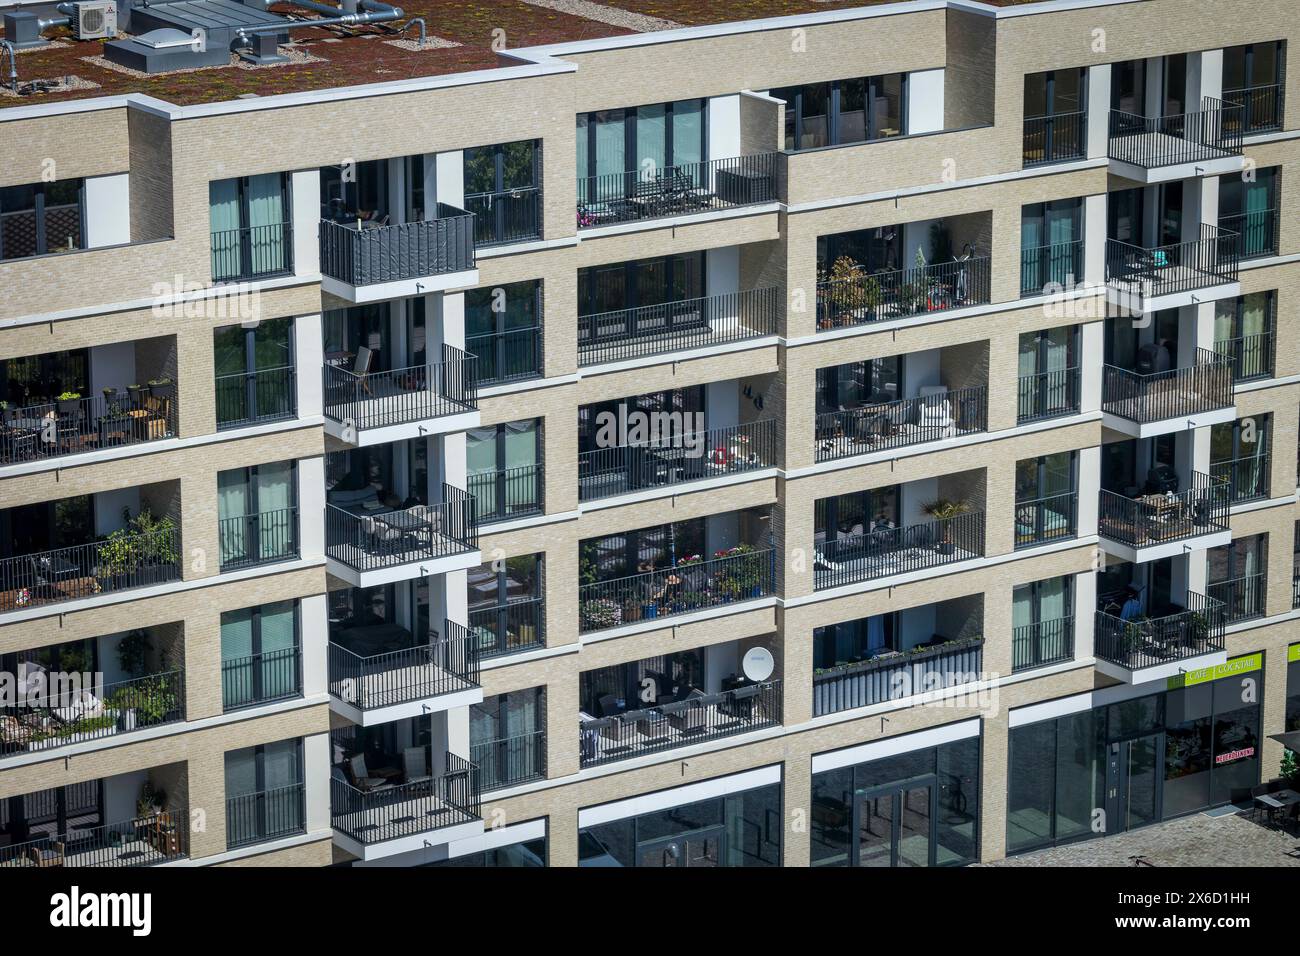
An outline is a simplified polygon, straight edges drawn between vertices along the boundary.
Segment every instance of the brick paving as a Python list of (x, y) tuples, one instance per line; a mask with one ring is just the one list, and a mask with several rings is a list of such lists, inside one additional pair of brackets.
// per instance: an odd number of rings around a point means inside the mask
[(1134, 866), (1133, 856), (1140, 856), (1155, 866), (1271, 866), (1300, 867), (1300, 835), (1254, 823), (1248, 813), (1211, 817), (1204, 814), (1194, 814), (1124, 834), (1023, 854), (989, 864), (993, 866), (1085, 867)]

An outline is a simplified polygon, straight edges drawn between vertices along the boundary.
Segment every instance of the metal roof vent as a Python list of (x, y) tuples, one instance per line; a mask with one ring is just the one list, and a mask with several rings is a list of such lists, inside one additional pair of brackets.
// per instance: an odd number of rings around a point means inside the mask
[(174, 28), (159, 28), (133, 38), (136, 42), (155, 50), (179, 48), (187, 48), (200, 52), (205, 49), (205, 41), (203, 31), (196, 29), (190, 33)]

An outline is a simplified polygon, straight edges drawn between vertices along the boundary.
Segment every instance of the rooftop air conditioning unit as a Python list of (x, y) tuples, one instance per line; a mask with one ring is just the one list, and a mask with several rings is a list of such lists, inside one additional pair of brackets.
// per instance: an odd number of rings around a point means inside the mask
[(78, 40), (111, 39), (117, 36), (116, 14), (117, 10), (116, 0), (83, 0), (73, 3), (74, 12), (71, 25)]

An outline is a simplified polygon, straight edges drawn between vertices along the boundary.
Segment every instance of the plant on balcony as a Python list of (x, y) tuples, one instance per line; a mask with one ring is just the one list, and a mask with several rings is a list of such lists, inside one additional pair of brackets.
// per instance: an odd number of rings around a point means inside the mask
[(970, 502), (964, 499), (949, 499), (941, 497), (922, 505), (923, 511), (935, 518), (939, 523), (939, 539), (936, 545), (938, 553), (946, 555), (954, 554), (955, 549), (952, 533), (952, 521), (960, 515), (970, 511)]
[(622, 609), (616, 601), (608, 598), (592, 598), (582, 602), (580, 606), (580, 617), (584, 630), (595, 630), (613, 627), (622, 623)]
[(147, 818), (155, 816), (162, 811), (165, 806), (165, 793), (161, 790), (155, 788), (151, 780), (146, 779), (141, 786), (136, 806), (137, 816), (143, 818)]
[(75, 414), (79, 409), (79, 404), (82, 396), (79, 392), (73, 391), (65, 391), (56, 397), (58, 412), (66, 415)]
[(142, 629), (135, 629), (122, 638), (118, 646), (118, 654), (119, 664), (123, 671), (133, 678), (143, 677), (146, 673), (148, 658), (154, 648), (147, 632)]
[(176, 523), (169, 515), (157, 519), (146, 509), (127, 521), (127, 526), (111, 532), (99, 545), (98, 562), (98, 577), (120, 586), (129, 584), (127, 578), (142, 567), (173, 564), (178, 560), (175, 538)]

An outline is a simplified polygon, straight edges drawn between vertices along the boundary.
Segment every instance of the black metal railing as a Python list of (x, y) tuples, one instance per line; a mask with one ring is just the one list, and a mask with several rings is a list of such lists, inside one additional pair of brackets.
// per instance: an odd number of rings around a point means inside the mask
[(1164, 543), (1225, 530), (1228, 526), (1230, 496), (1228, 482), (1194, 471), (1190, 489), (1178, 492), (1146, 494), (1133, 499), (1104, 489), (1099, 492), (1099, 532), (1101, 536), (1135, 548)]
[(987, 388), (983, 385), (950, 390), (945, 393), (893, 401), (817, 414), (815, 420), (816, 461), (825, 461), (934, 441), (959, 435), (982, 432), (987, 429), (988, 409)]
[(545, 642), (545, 619), (544, 602), (540, 597), (486, 608), (470, 609), (468, 614), (469, 630), (474, 637), (480, 659), (493, 658), (543, 646)]
[(1026, 117), (1023, 121), (1023, 164), (1025, 167), (1082, 158), (1087, 154), (1087, 111), (1074, 111), (1038, 117)]
[(427, 644), (366, 656), (360, 655), (337, 643), (330, 642), (328, 667), (331, 695), (363, 711), (466, 690), (479, 684), (479, 660), (477, 644), (463, 627), (457, 627), (453, 634), (448, 621), (447, 637), (430, 634)]
[(1242, 109), (1241, 118), (1241, 127), (1243, 134), (1249, 134), (1282, 129), (1284, 93), (1281, 84), (1262, 85), (1224, 90), (1222, 98), (1225, 102), (1240, 105)]
[(490, 472), (472, 473), (467, 476), (468, 493), (476, 499), (476, 520), (483, 524), (542, 513), (544, 509), (544, 467), (542, 461), (531, 464)]
[(813, 715), (817, 716), (945, 690), (952, 687), (979, 681), (982, 675), (984, 638), (976, 637), (917, 647), (907, 652), (889, 652), (863, 661), (844, 664), (813, 672)]
[(776, 170), (778, 153), (765, 153), (577, 178), (577, 226), (579, 230), (603, 225), (701, 213), (777, 201)]
[(442, 348), (442, 360), (404, 368), (359, 374), (337, 366), (324, 366), (324, 410), (326, 416), (359, 429), (383, 427), (467, 412), (477, 407), (477, 359), (457, 348), (444, 344)]
[(227, 848), (232, 849), (303, 833), (306, 827), (305, 787), (302, 782), (282, 787), (228, 797), (226, 801), (226, 828)]
[(1235, 233), (1202, 223), (1199, 239), (1147, 248), (1107, 238), (1106, 249), (1106, 280), (1118, 289), (1132, 295), (1156, 296), (1189, 291), (1238, 280), (1238, 239)]
[(1272, 377), (1274, 372), (1275, 352), (1275, 335), (1272, 331), (1215, 341), (1214, 350), (1231, 358), (1234, 383)]
[(1194, 163), (1242, 153), (1242, 123), (1244, 107), (1205, 96), (1201, 110), (1168, 116), (1148, 117), (1111, 109), (1109, 115), (1109, 133), (1108, 156), (1112, 159), (1147, 169), (1152, 169), (1175, 164)]
[(1222, 242), (1231, 246), (1232, 252), (1238, 259), (1243, 260), (1277, 255), (1280, 250), (1280, 210), (1273, 208), (1233, 215), (1219, 215), (1218, 225), (1223, 234)]
[(776, 465), (776, 421), (769, 419), (700, 432), (674, 435), (665, 434), (650, 443), (602, 448), (580, 453), (578, 457), (578, 488), (580, 501), (590, 501), (651, 488), (672, 486), (710, 478), (719, 478), (772, 467)]
[(218, 526), (220, 569), (226, 571), (294, 559), (299, 556), (298, 510), (295, 506), (281, 509), (219, 519)]
[(1071, 290), (1084, 282), (1083, 264), (1084, 248), (1083, 239), (1021, 249), (1021, 297), (1027, 297)]
[(475, 359), (477, 384), (481, 386), (531, 378), (540, 375), (543, 369), (543, 329), (538, 327), (467, 337), (465, 351)]
[(579, 588), (579, 631), (587, 632), (751, 600), (773, 594), (775, 589), (774, 550), (757, 550), (740, 547), (707, 560), (681, 561), (672, 567), (584, 585)]
[(219, 429), (239, 427), (259, 422), (293, 418), (296, 414), (296, 371), (292, 365), (277, 368), (261, 369), (250, 372), (229, 374), (216, 376), (215, 383), (216, 422)]
[(777, 288), (762, 288), (578, 316), (578, 361), (583, 366), (731, 343), (776, 335), (780, 300)]
[(1181, 659), (1223, 650), (1226, 612), (1220, 601), (1189, 591), (1186, 607), (1158, 617), (1142, 617), (1126, 620), (1101, 610), (1096, 612), (1095, 650), (1097, 657), (1130, 669), (1138, 669)]
[(1238, 503), (1269, 498), (1270, 490), (1270, 471), (1271, 455), (1267, 453), (1218, 462), (1210, 462), (1210, 475), (1227, 483), (1231, 503)]
[(1012, 628), (1013, 672), (1070, 660), (1074, 653), (1074, 617), (1070, 615), (1061, 618), (1046, 620)]
[(1015, 547), (1019, 549), (1049, 542), (1074, 538), (1077, 533), (1078, 492), (1069, 492), (1030, 500), (1017, 500), (1015, 504)]
[(465, 209), (474, 216), (474, 238), (477, 247), (486, 247), (541, 238), (542, 231), (541, 187), (534, 186), (499, 191), (469, 194), (465, 196)]
[(1022, 424), (1077, 413), (1080, 408), (1080, 369), (1076, 366), (1018, 377), (1017, 423)]
[(904, 527), (889, 528), (879, 527), (863, 534), (842, 536), (819, 546), (815, 554), (815, 587), (819, 590), (886, 576), (911, 572), (971, 559), (984, 554), (985, 518), (984, 512), (970, 512), (947, 519), (929, 521)]
[(50, 686), (17, 703), (17, 707), (0, 708), (0, 718), (5, 724), (0, 740), (0, 757), (47, 750), (183, 720), (185, 707), (184, 672), (176, 670), (116, 682), (85, 685), (73, 682), (61, 684), (52, 677)]
[(38, 553), (0, 559), (0, 612), (91, 597), (99, 594), (168, 583), (179, 579), (179, 532), (173, 527), (143, 533), (122, 533), (115, 538)]
[(1292, 608), (1300, 607), (1300, 556), (1293, 556), (1293, 583)]
[(1220, 582), (1207, 583), (1207, 597), (1223, 604), (1226, 624), (1264, 616), (1266, 612), (1267, 576), (1265, 571)]
[(178, 404), (173, 384), (154, 388), (134, 388), (129, 392), (114, 393), (113, 397), (95, 397), (53, 401), (0, 410), (0, 465), (13, 464), (105, 449), (127, 446), (176, 437)]
[(425, 779), (396, 784), (382, 784), (371, 790), (361, 790), (341, 780), (331, 779), (332, 828), (361, 843), (367, 845), (481, 819), (481, 800), (477, 766), (454, 754), (446, 753), (446, 772)]
[(356, 287), (472, 270), (475, 266), (475, 217), (470, 212), (439, 202), (438, 218), (394, 225), (345, 224), (328, 220), (320, 221), (320, 257), (322, 274)]
[(580, 763), (584, 767), (599, 765), (779, 725), (782, 719), (782, 684), (779, 679), (715, 693), (695, 692), (679, 701), (591, 720), (579, 722)]
[(302, 696), (301, 662), (303, 653), (300, 647), (294, 646), (236, 658), (223, 658), (221, 665), (223, 708), (226, 712)]
[(544, 729), (502, 738), (470, 743), (470, 759), (479, 769), (479, 781), (484, 792), (514, 785), (546, 777), (546, 734)]
[(67, 832), (43, 835), (33, 840), (0, 846), (0, 868), (19, 867), (143, 867), (185, 858), (189, 852), (189, 811), (182, 807), (136, 817), (127, 821), (90, 827), (75, 826), (70, 823)]
[(1104, 412), (1137, 423), (1148, 423), (1197, 414), (1230, 407), (1234, 404), (1232, 359), (1224, 354), (1205, 349), (1197, 349), (1194, 365), (1146, 374), (1109, 365), (1104, 366), (1102, 405)]
[(293, 230), (291, 222), (284, 222), (211, 233), (211, 269), (213, 282), (223, 282), (286, 274), (293, 271)]
[(418, 561), (450, 556), (478, 549), (478, 533), (474, 498), (463, 490), (444, 484), (442, 502), (386, 512), (358, 515), (333, 505), (326, 505), (326, 546), (328, 556), (344, 563), (358, 571), (368, 571)]
[(819, 281), (817, 287), (817, 329), (821, 331), (925, 314), (990, 302), (990, 257), (982, 256), (911, 268)]

